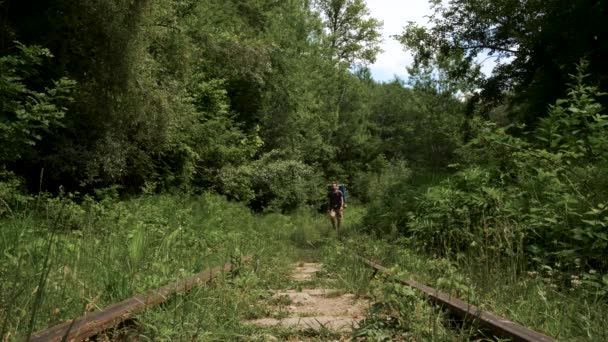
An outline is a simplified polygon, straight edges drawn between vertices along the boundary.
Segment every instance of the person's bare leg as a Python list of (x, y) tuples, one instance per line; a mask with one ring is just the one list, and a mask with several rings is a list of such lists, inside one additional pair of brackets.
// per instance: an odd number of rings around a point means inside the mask
[(343, 209), (340, 209), (336, 216), (337, 224), (336, 228), (336, 232), (339, 236), (339, 231), (341, 227), (341, 221), (343, 217)]

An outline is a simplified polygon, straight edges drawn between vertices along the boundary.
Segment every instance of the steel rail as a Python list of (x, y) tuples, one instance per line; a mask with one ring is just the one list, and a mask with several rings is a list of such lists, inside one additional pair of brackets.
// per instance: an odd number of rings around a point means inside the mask
[[(189, 291), (195, 286), (209, 283), (219, 275), (229, 271), (233, 269), (234, 265), (230, 263), (225, 264), (197, 274), (187, 278), (147, 292), (111, 305), (97, 312), (87, 313), (83, 316), (71, 321), (68, 321), (31, 335), (26, 341), (40, 342), (81, 341), (99, 334), (113, 326), (133, 318), (137, 314), (142, 312), (150, 307), (164, 302), (174, 294), (179, 293), (185, 293)], [(249, 262), (253, 257), (253, 253), (241, 258), (240, 262)]]
[(422, 292), (427, 296), (430, 301), (437, 305), (448, 308), (454, 314), (464, 320), (475, 320), (485, 329), (497, 337), (508, 338), (515, 342), (554, 342), (558, 340), (537, 332), (504, 318), (483, 310), (475, 306), (423, 284), (413, 280), (405, 280), (397, 278), (395, 274), (386, 268), (374, 262), (360, 256), (356, 255), (358, 259), (376, 271), (382, 273), (397, 282)]

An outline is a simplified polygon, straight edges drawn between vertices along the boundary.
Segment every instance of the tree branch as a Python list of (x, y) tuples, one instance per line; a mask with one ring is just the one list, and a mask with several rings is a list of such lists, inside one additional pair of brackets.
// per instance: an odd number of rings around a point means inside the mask
[(458, 48), (460, 48), (464, 50), (473, 49), (485, 49), (494, 50), (516, 54), (518, 53), (518, 51), (500, 47), (487, 45), (483, 44), (478, 45), (462, 46)]

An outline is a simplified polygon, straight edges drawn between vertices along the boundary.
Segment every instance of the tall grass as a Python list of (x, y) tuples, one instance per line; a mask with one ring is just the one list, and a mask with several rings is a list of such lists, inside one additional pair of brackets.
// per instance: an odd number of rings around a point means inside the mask
[[(516, 258), (512, 260), (488, 253), (485, 260), (464, 255), (457, 259), (422, 255), (410, 248), (411, 243), (408, 239), (376, 240), (364, 235), (351, 235), (341, 246), (323, 251), (329, 267), (342, 274), (343, 288), (360, 289), (359, 293), (370, 293), (379, 308), (374, 319), (374, 312), (370, 314), (370, 321), (363, 325), (368, 336), (383, 336), (387, 333), (399, 334), (406, 330), (410, 336), (425, 340), (451, 340), (457, 336), (464, 339), (478, 336), (476, 328), (455, 330), (441, 312), (417, 306), (418, 296), (390, 287), (388, 292), (378, 290), (387, 288), (384, 282), (372, 277), (371, 270), (362, 270), (359, 262), (351, 256), (356, 252), (363, 254), (394, 270), (404, 279), (412, 278), (451, 294), (477, 306), (563, 341), (608, 341), (608, 306), (604, 298), (595, 295), (574, 281), (564, 282), (557, 272), (521, 272), (521, 267)], [(387, 326), (385, 321), (388, 316), (397, 321), (409, 320), (414, 323), (398, 328)], [(425, 330), (415, 324), (437, 324), (435, 332)], [(397, 305), (393, 296), (401, 293), (402, 302)], [(398, 305), (410, 306), (404, 309)]]
[(148, 311), (137, 318), (137, 325), (128, 330), (140, 340), (266, 340), (274, 336), (287, 339), (298, 336), (298, 332), (275, 328), (254, 328), (243, 321), (268, 316), (271, 312), (267, 304), (272, 289), (294, 288), (288, 275), (294, 261), (319, 261), (327, 265), (315, 285), (337, 288), (370, 299), (373, 304), (367, 318), (354, 335), (362, 339), (464, 340), (479, 337), (475, 327), (455, 328), (445, 313), (432, 307), (418, 294), (403, 287), (384, 282), (353, 257), (354, 252), (362, 253), (394, 269), (404, 278), (412, 277), (488, 310), (565, 341), (594, 341), (607, 340), (608, 307), (603, 299), (592, 295), (574, 282), (566, 282), (550, 270), (536, 274), (523, 272), (516, 258), (493, 253), (445, 256), (421, 255), (412, 246), (412, 240), (401, 238), (374, 239), (358, 230), (366, 213), (365, 208), (353, 205), (346, 209), (341, 235), (337, 236), (326, 216), (304, 208), (291, 215), (271, 214), (256, 216), (243, 206), (213, 195), (191, 196), (162, 195), (137, 198), (125, 201), (84, 199), (79, 205), (68, 199), (41, 199), (44, 210), (21, 211), (1, 220), (0, 239), (0, 331), (3, 341), (27, 337), (29, 330), (36, 331), (82, 315), (151, 288), (157, 287), (254, 251), (258, 259), (225, 275), (209, 286), (196, 288), (188, 295), (176, 295), (164, 305)]
[[(79, 205), (69, 199), (42, 199), (44, 209), (16, 214), (1, 220), (0, 239), (0, 326), (3, 339), (9, 340), (26, 337), (30, 333), (73, 318), (144, 291), (187, 276), (254, 251), (262, 260), (280, 255), (279, 261), (273, 261), (278, 270), (284, 269), (294, 252), (292, 241), (300, 239), (314, 244), (320, 235), (314, 228), (317, 222), (303, 211), (293, 218), (282, 215), (255, 216), (244, 206), (214, 195), (186, 196), (163, 195), (137, 198), (125, 201), (109, 200), (95, 201), (86, 197)], [(294, 219), (302, 221), (302, 225), (295, 223)], [(297, 231), (302, 229), (306, 230), (303, 235)]]

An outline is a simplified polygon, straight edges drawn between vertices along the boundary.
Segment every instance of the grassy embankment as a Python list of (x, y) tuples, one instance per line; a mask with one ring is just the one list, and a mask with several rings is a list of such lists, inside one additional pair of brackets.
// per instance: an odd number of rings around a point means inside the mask
[[(285, 273), (296, 254), (291, 241), (297, 241), (304, 221), (311, 220), (310, 215), (302, 213), (290, 217), (274, 214), (263, 216), (254, 215), (243, 205), (229, 202), (217, 196), (184, 197), (165, 195), (145, 197), (124, 201), (109, 199), (100, 201), (86, 200), (80, 204), (67, 200), (44, 200), (37, 210), (24, 210), (0, 221), (0, 251), (0, 331), (3, 339), (12, 340), (132, 296), (149, 289), (155, 288), (253, 252), (258, 256), (260, 264), (272, 264), (262, 269), (271, 269), (278, 275), (264, 274), (264, 281), (273, 283), (280, 274)], [(170, 331), (151, 323), (148, 327), (153, 337), (191, 334), (186, 328), (172, 323)], [(172, 302), (161, 315), (160, 321), (170, 322), (178, 317), (187, 306), (170, 308)], [(195, 324), (197, 332), (208, 330), (209, 324)], [(231, 306), (214, 302), (212, 308), (226, 308)], [(208, 308), (198, 307), (200, 313), (209, 312)], [(224, 324), (231, 320), (217, 319)], [(320, 236), (318, 232), (306, 236)]]
[[(0, 255), (0, 318), (3, 340), (12, 340), (112, 303), (252, 252), (256, 253), (258, 260), (219, 280), (210, 286), (197, 288), (188, 295), (172, 298), (167, 304), (153, 309), (138, 317), (135, 332), (141, 340), (204, 340), (265, 339), (271, 335), (280, 338), (294, 337), (298, 332), (280, 329), (261, 329), (242, 324), (244, 320), (271, 315), (271, 289), (298, 288), (288, 277), (290, 265), (297, 261), (320, 261), (326, 264), (326, 271), (315, 280), (320, 286), (338, 288), (370, 298), (374, 304), (368, 318), (354, 334), (364, 339), (457, 340), (479, 335), (474, 327), (455, 328), (443, 312), (427, 304), (421, 296), (408, 289), (371, 277), (371, 272), (351, 257), (355, 250), (395, 268), (404, 277), (411, 276), (480, 306), (565, 341), (598, 341), (607, 339), (605, 326), (608, 310), (601, 298), (594, 298), (576, 288), (566, 289), (552, 282), (549, 275), (514, 274), (505, 263), (489, 272), (490, 261), (478, 262), (466, 259), (460, 262), (421, 256), (404, 247), (408, 243), (394, 239), (390, 243), (355, 232), (364, 210), (351, 205), (347, 210), (345, 233), (341, 241), (336, 238), (325, 218), (315, 212), (301, 211), (289, 216), (276, 214), (255, 215), (242, 205), (228, 202), (217, 196), (183, 197), (166, 195), (145, 197), (120, 202), (113, 200), (85, 201), (79, 206), (70, 201), (49, 200), (43, 216), (39, 211), (23, 212), (1, 221)], [(307, 337), (329, 338), (328, 332), (308, 333)]]

